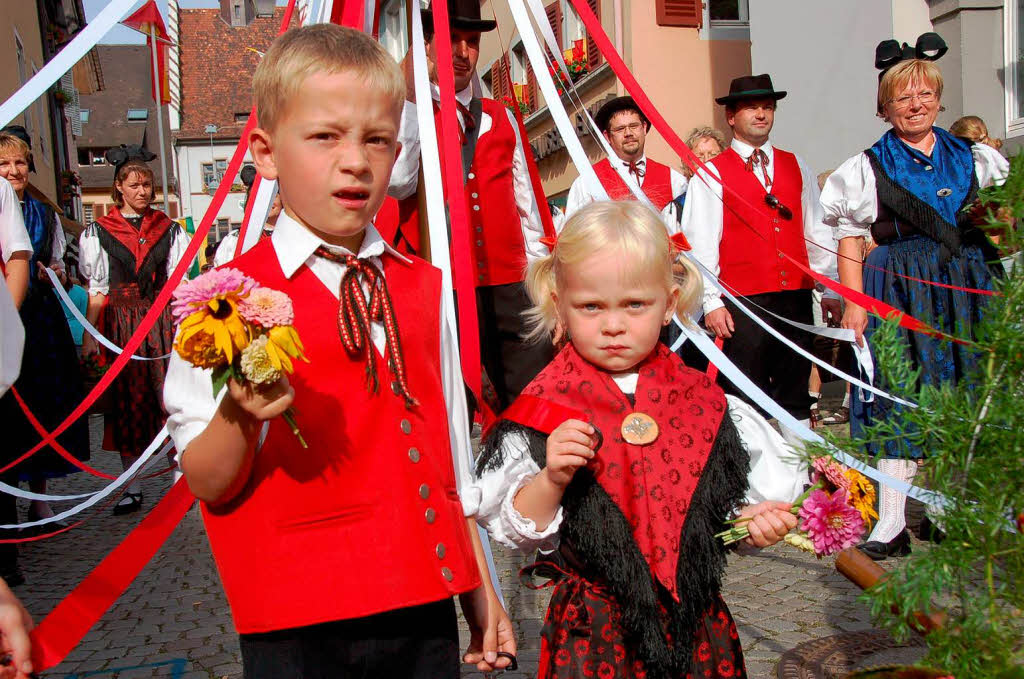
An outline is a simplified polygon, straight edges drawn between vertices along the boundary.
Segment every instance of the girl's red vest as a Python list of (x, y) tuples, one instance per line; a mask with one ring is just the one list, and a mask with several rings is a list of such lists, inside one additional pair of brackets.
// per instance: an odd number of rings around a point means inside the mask
[[(795, 155), (775, 147), (772, 193), (793, 213), (791, 221), (783, 219), (765, 203), (766, 191), (752, 171), (746, 169), (745, 162), (731, 147), (712, 161), (718, 171), (723, 183), (745, 198), (756, 210), (742, 203), (728, 192), (724, 193), (723, 228), (719, 251), (720, 277), (739, 294), (746, 295), (813, 288), (814, 281), (781, 255), (783, 251), (808, 267), (802, 208), (802, 175)], [(767, 212), (773, 216), (767, 222), (762, 215)]]
[(309, 448), (304, 450), (281, 418), (272, 420), (263, 446), (256, 454), (250, 481), (239, 497), (222, 507), (202, 506), (207, 532), (239, 634), (263, 632), (357, 617), (442, 600), (477, 587), (480, 580), (455, 482), (441, 379), (439, 310), (441, 289), (440, 272), (419, 259), (407, 264), (388, 254), (381, 259), (401, 335), (410, 389), (420, 405), (408, 410), (393, 388), (393, 376), (384, 358), (377, 355), (381, 389), (376, 395), (367, 391), (364, 361), (350, 359), (340, 342), (337, 324), (338, 300), (305, 265), (288, 280), (283, 274), (271, 239), (265, 239), (231, 264), (264, 285), (288, 293), (295, 303), (295, 324), (310, 362), (296, 362), (290, 381), (295, 390), (296, 419)]
[[(645, 173), (641, 187), (644, 192), (653, 205), (660, 211), (671, 201), (676, 197), (672, 195), (671, 174), (671, 169), (667, 166), (647, 158), (645, 165)], [(632, 200), (634, 196), (622, 178), (612, 166), (608, 157), (593, 165), (595, 172), (609, 196), (613, 200)]]

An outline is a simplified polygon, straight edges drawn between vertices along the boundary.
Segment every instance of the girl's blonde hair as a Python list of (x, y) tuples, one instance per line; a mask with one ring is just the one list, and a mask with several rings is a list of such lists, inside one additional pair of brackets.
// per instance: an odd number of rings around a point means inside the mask
[(942, 75), (938, 66), (932, 61), (917, 59), (911, 59), (900, 62), (884, 73), (879, 83), (877, 98), (877, 111), (880, 116), (884, 114), (886, 104), (903, 91), (912, 83), (918, 83), (922, 86), (928, 86), (934, 88), (936, 99), (941, 102), (944, 84)]
[(693, 326), (690, 316), (702, 294), (703, 287), (702, 278), (695, 265), (682, 256), (678, 260), (684, 270), (680, 276), (673, 273), (678, 251), (668, 236), (665, 223), (652, 209), (636, 201), (599, 201), (590, 204), (576, 212), (568, 219), (558, 237), (556, 246), (550, 254), (534, 261), (529, 267), (525, 284), (533, 305), (525, 314), (530, 328), (529, 339), (549, 338), (558, 323), (558, 312), (552, 293), (563, 287), (565, 268), (577, 265), (598, 252), (611, 250), (631, 263), (630, 272), (634, 276), (642, 272), (657, 271), (663, 278), (666, 290), (677, 284), (680, 289), (676, 310), (683, 322)]
[(977, 116), (970, 115), (959, 118), (949, 129), (951, 134), (969, 141), (988, 145), (998, 150), (1002, 147), (1003, 143), (1001, 139), (990, 137), (987, 127), (983, 119)]

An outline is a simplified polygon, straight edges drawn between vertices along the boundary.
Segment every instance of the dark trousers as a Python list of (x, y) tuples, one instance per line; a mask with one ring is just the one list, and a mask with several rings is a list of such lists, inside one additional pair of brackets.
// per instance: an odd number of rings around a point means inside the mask
[[(15, 573), (18, 569), (18, 546), (14, 543), (0, 544), (0, 577), (6, 577)], [(19, 520), (16, 497), (5, 493), (0, 493), (0, 525), (18, 524)], [(16, 468), (0, 478), (5, 483), (14, 486), (18, 485), (18, 472)], [(18, 537), (17, 530), (0, 531), (0, 538), (7, 539)], [(18, 450), (19, 454), (25, 451)]]
[[(746, 375), (768, 395), (797, 419), (809, 419), (812, 400), (808, 394), (808, 383), (812, 363), (770, 335), (728, 300), (723, 300), (733, 319), (735, 330), (731, 338), (724, 341), (723, 352)], [(748, 296), (750, 301), (785, 318), (807, 324), (813, 324), (811, 291), (809, 289), (768, 293)], [(798, 346), (810, 352), (813, 344), (811, 334), (782, 322), (752, 305), (748, 305), (749, 309)], [(720, 373), (719, 382), (726, 392), (737, 395), (752, 403), (741, 391)]]
[[(370, 616), (266, 633), (240, 635), (244, 679), (458, 679), (460, 671), (460, 650), (454, 599), (447, 599), (434, 603), (401, 609)], [(325, 592), (324, 596), (333, 596), (337, 593)]]
[(522, 313), (532, 306), (522, 283), (509, 284), (476, 288), (482, 364), (495, 390), (500, 411), (508, 407), (529, 383), (554, 357), (554, 347), (547, 338), (537, 342), (523, 340), (526, 329)]

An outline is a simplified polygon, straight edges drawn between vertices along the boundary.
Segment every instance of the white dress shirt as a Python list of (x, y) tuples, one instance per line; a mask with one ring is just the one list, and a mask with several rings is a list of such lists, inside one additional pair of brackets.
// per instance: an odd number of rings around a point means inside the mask
[[(526, 552), (537, 550), (551, 552), (558, 548), (560, 526), (563, 520), (563, 510), (560, 506), (550, 524), (543, 530), (538, 530), (534, 521), (521, 515), (514, 505), (515, 495), (539, 473), (540, 469), (531, 457), (525, 437), (511, 435), (505, 438), (502, 452), (504, 463), (500, 468), (485, 473), (474, 483), (480, 498), (477, 514), (478, 523), (485, 526), (492, 538), (504, 546)], [(749, 405), (737, 397), (727, 395), (728, 407), (725, 417), (731, 417), (751, 458), (747, 495), (744, 504), (753, 504), (769, 500), (792, 502), (802, 493), (807, 469), (775, 429)], [(611, 376), (623, 394), (634, 394), (638, 379), (637, 372)]]
[[(580, 208), (598, 199), (591, 194), (584, 178), (580, 175), (572, 184), (568, 195), (565, 214), (567, 219)], [(686, 177), (674, 168), (670, 168), (672, 199), (676, 198), (687, 191), (688, 181)], [(645, 172), (647, 160), (645, 153), (637, 162), (637, 166)], [(628, 167), (629, 163), (620, 159), (616, 160), (624, 167)], [(642, 179), (640, 183), (642, 188)]]
[[(215, 397), (212, 390), (211, 370), (195, 368), (174, 352), (171, 356), (164, 387), (164, 405), (169, 415), (167, 426), (179, 455), (206, 427), (214, 416), (221, 396)], [(304, 264), (335, 297), (339, 296), (341, 281), (347, 268), (342, 264), (314, 255), (320, 245), (342, 254), (353, 254), (347, 249), (326, 243), (283, 211), (277, 221), (271, 240), (284, 274), (290, 279)], [(464, 397), (462, 377), (455, 361), (455, 343), (444, 319), (442, 298), (438, 311), (440, 319), (441, 378), (448, 414), (452, 451), (460, 489), (467, 488), (472, 477), (468, 419), (464, 409), (451, 406)], [(362, 245), (356, 256), (383, 271), (381, 258), (388, 256), (407, 262), (407, 258), (392, 248), (371, 224), (366, 230)], [(383, 356), (386, 346), (386, 337), (383, 325), (376, 321), (371, 324), (371, 340)], [(295, 299), (294, 304), (302, 304), (303, 300)]]
[[(693, 248), (692, 253), (704, 266), (716, 276), (720, 275), (719, 250), (722, 237), (724, 215), (721, 183), (714, 178), (706, 176), (700, 169), (691, 182), (683, 209), (682, 230)], [(834, 280), (838, 278), (836, 254), (837, 246), (832, 229), (823, 223), (817, 179), (803, 160), (797, 156), (802, 182), (801, 202), (804, 235), (810, 242), (805, 241), (810, 269)], [(719, 289), (705, 279), (703, 307), (705, 315), (723, 306)], [(730, 146), (744, 161), (753, 153), (754, 147), (734, 138)], [(768, 158), (767, 176), (774, 181), (774, 149), (768, 141), (761, 148)], [(766, 185), (762, 167), (758, 165), (753, 172), (762, 186)], [(838, 297), (830, 290), (826, 290), (825, 297)], [(718, 176), (713, 162), (706, 166)], [(821, 244), (825, 249), (817, 247), (811, 243)], [(753, 233), (749, 238), (757, 238)]]
[[(538, 203), (534, 195), (518, 125), (513, 113), (505, 109), (516, 138), (516, 146), (512, 159), (512, 166), (514, 195), (528, 263), (548, 254), (548, 250), (540, 241), (544, 234)], [(403, 146), (392, 171), (388, 192), (393, 197), (400, 200), (411, 196), (417, 190), (420, 159), (420, 143), (416, 107), (413, 102), (405, 101), (398, 139)], [(477, 144), (487, 144), (486, 133), (492, 129), (493, 122), (488, 112), (483, 112), (480, 123)], [(457, 101), (468, 109), (473, 97), (472, 84), (456, 94)], [(437, 85), (431, 82), (431, 90), (434, 101), (440, 101), (440, 93)], [(457, 109), (456, 113), (461, 127), (465, 128), (462, 112)]]
[[(830, 175), (821, 194), (824, 223), (834, 229), (837, 241), (848, 237), (862, 237), (870, 235), (870, 227), (877, 219), (878, 207), (875, 175), (866, 153), (862, 152), (842, 163), (837, 170)], [(979, 188), (1002, 184), (1009, 171), (1008, 161), (996, 150), (986, 144), (975, 144), (971, 146)]]
[(15, 252), (33, 252), (31, 240), (24, 222), (23, 213), (16, 192), (7, 180), (0, 176), (0, 250), (5, 266)]
[[(104, 250), (100, 242), (97, 230), (101, 228), (94, 222), (83, 231), (79, 239), (79, 270), (90, 295), (109, 294), (109, 280), (110, 266), (108, 253)], [(165, 269), (168, 276), (172, 273), (187, 249), (192, 237), (177, 222), (171, 226), (173, 233)]]

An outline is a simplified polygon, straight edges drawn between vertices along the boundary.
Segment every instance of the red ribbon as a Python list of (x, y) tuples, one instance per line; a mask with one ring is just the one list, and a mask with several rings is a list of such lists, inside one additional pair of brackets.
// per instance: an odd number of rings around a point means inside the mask
[[(724, 192), (769, 220), (772, 216), (763, 206), (753, 204), (719, 179), (683, 142), (656, 108), (615, 49), (597, 18), (585, 0), (571, 0), (588, 33), (636, 103), (677, 154), (696, 172), (698, 168), (721, 183)], [(811, 270), (785, 252), (776, 250), (807, 274), (827, 287), (875, 314), (887, 319), (897, 320), (901, 327), (968, 346), (975, 346), (974, 343), (948, 335), (885, 303), (841, 284)], [(748, 223), (743, 222), (745, 226), (765, 241), (766, 237)]]
[[(471, 240), (467, 203), (464, 188), (461, 161), (461, 148), (456, 131), (461, 130), (456, 113), (453, 62), (451, 44), (447, 39), (434, 40), (437, 56), (437, 72), (441, 104), (440, 108), (441, 124), (437, 130), (441, 154), (442, 175), (445, 184), (450, 222), (453, 286), (456, 292), (458, 321), (460, 333), (459, 341), (463, 375), (467, 385), (479, 404), (483, 404), (481, 362), (475, 288), (470, 245)], [(447, 2), (431, 2), (435, 36), (450, 36)]]
[[(182, 257), (139, 325), (110, 367), (77, 408), (66, 417), (64, 421), (32, 448), (12, 463), (0, 469), (1, 473), (45, 447), (54, 445), (56, 437), (63, 433), (71, 424), (84, 415), (127, 364), (135, 350), (139, 347), (158, 320), (169, 301), (174, 290), (188, 271), (229, 192), (234, 179), (238, 172), (248, 148), (247, 140), (256, 123), (256, 112), (253, 106), (247, 122), (240, 134), (240, 140), (222, 180), (201, 222)], [(284, 19), (290, 20), (296, 0), (289, 0), (289, 5), (284, 14)], [(283, 21), (279, 33), (283, 33), (289, 25)]]
[[(570, 419), (575, 419), (586, 422), (590, 421), (585, 412), (534, 396), (526, 395), (521, 395), (502, 413), (501, 418), (532, 428), (544, 434), (549, 435), (561, 424)], [(486, 438), (489, 430), (483, 433), (482, 438)]]
[(194, 499), (183, 479), (180, 479), (137, 527), (66, 597), (47, 615), (31, 633), (32, 659), (35, 672), (43, 672), (57, 665), (77, 646), (88, 631), (125, 591), (168, 538), (190, 507)]

